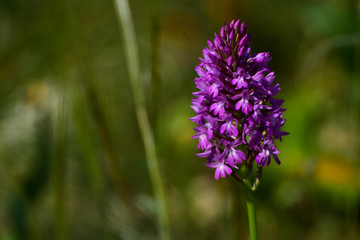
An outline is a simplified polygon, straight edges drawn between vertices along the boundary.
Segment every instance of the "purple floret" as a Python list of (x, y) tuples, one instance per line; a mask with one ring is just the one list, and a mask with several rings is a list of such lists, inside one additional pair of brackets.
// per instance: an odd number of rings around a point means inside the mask
[(198, 149), (204, 150), (196, 155), (207, 159), (206, 167), (215, 168), (215, 179), (218, 180), (219, 176), (224, 177), (231, 174), (233, 169), (237, 169), (240, 164), (251, 166), (253, 162), (260, 166), (269, 166), (272, 156), (279, 165), (280, 161), (277, 156), (279, 152), (274, 144), (274, 139), (279, 139), (288, 133), (281, 130), (286, 120), (282, 118), (285, 109), (281, 108), (283, 100), (274, 98), (280, 89), (280, 83), (273, 84), (276, 74), (266, 65), (272, 60), (269, 52), (251, 54), (250, 43), (250, 35), (246, 33), (246, 24), (233, 20), (230, 24), (226, 23), (221, 29), (220, 34), (215, 33), (215, 37), (213, 41), (208, 40), (208, 47), (203, 49), (203, 58), (199, 58), (201, 63), (194, 69), (199, 76), (194, 80), (198, 91), (193, 93), (192, 107), (197, 115), (189, 119), (199, 125), (193, 129), (197, 132), (193, 138), (199, 139)]

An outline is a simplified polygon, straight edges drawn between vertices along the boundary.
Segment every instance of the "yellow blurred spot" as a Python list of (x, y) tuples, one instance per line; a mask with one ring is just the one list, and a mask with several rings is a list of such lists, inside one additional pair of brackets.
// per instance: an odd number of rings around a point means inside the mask
[(330, 184), (336, 187), (352, 187), (356, 186), (358, 189), (360, 186), (360, 179), (358, 175), (357, 170), (344, 159), (341, 161), (335, 161), (331, 159), (321, 159), (317, 164), (314, 173), (316, 180), (324, 184), (328, 185)]

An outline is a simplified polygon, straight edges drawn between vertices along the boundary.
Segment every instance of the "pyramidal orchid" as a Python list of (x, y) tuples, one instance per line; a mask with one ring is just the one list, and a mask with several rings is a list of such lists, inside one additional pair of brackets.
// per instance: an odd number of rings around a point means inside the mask
[[(267, 66), (271, 59), (270, 54), (266, 52), (258, 53), (251, 53), (250, 44), (250, 36), (246, 31), (246, 25), (238, 20), (233, 20), (229, 25), (226, 21), (219, 34), (215, 33), (215, 37), (213, 41), (208, 40), (208, 46), (203, 49), (203, 58), (200, 58), (200, 63), (195, 69), (198, 75), (194, 81), (198, 90), (193, 93), (192, 103), (191, 107), (197, 115), (189, 119), (198, 125), (194, 128), (196, 134), (192, 137), (199, 140), (198, 147), (201, 151), (197, 156), (207, 159), (206, 166), (215, 169), (215, 179), (224, 178), (228, 175), (232, 175), (237, 180), (244, 184), (247, 204), (250, 236), (252, 240), (257, 240), (256, 216), (255, 214), (254, 193), (259, 184), (263, 167), (270, 165), (272, 158), (277, 164), (281, 164), (278, 156), (279, 152), (274, 141), (289, 133), (280, 130), (286, 121), (283, 117), (284, 108), (282, 108), (283, 100), (275, 98), (276, 94), (280, 91), (280, 83), (274, 83), (275, 73)], [(256, 178), (252, 184), (250, 176), (254, 164), (257, 164)], [(236, 172), (241, 173), (239, 177)]]
[(190, 119), (198, 125), (195, 129), (196, 133), (194, 137), (199, 140), (198, 148), (204, 151), (197, 156), (207, 158), (206, 167), (215, 168), (215, 179), (231, 174), (233, 169), (237, 169), (241, 163), (251, 167), (254, 161), (259, 166), (268, 166), (273, 158), (279, 165), (281, 160), (277, 157), (278, 151), (274, 141), (289, 133), (280, 130), (284, 124), (283, 113), (285, 109), (281, 108), (283, 100), (274, 98), (281, 88), (279, 83), (274, 84), (275, 74), (267, 65), (271, 59), (270, 54), (266, 52), (258, 53), (251, 53), (250, 44), (250, 34), (246, 33), (246, 24), (233, 20), (230, 24), (226, 23), (221, 29), (220, 34), (215, 33), (215, 37), (213, 41), (208, 40), (208, 46), (203, 49), (203, 58), (200, 58), (200, 63), (195, 69), (198, 75), (194, 80), (198, 91), (193, 93), (192, 107), (197, 115)]

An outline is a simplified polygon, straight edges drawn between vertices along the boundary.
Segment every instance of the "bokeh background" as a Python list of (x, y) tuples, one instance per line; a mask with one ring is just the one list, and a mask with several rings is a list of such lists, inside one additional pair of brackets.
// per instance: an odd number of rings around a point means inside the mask
[[(204, 166), (204, 160), (196, 157), (197, 140), (191, 139), (194, 125), (188, 119), (194, 115), (190, 106), (191, 94), (194, 90), (195, 67), (208, 38), (212, 40), (224, 22), (237, 17), (246, 22), (252, 35), (252, 52), (269, 51), (273, 58), (269, 65), (276, 73), (282, 89), (278, 96), (284, 100), (286, 124), (283, 129), (291, 133), (279, 144), (281, 165), (272, 164), (264, 170), (261, 184), (256, 193), (259, 239), (308, 239), (312, 240), (360, 239), (360, 127), (360, 2), (353, 0), (310, 0), (302, 1), (280, 0), (267, 1), (253, 0), (195, 0), (131, 0), (130, 4), (140, 53), (141, 71), (146, 101), (157, 147), (158, 160), (164, 187), (172, 239), (248, 239), (246, 207), (239, 184), (230, 177), (218, 181), (213, 180), (213, 170)], [(122, 33), (112, 0), (0, 0), (0, 239), (159, 239), (156, 206), (143, 146), (137, 122), (123, 47)]]

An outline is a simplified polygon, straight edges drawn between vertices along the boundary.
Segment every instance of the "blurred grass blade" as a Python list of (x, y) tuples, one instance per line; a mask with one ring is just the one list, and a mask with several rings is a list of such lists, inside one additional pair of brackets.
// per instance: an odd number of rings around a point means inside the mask
[(68, 238), (67, 225), (66, 202), (66, 189), (67, 149), (68, 125), (68, 120), (66, 111), (67, 104), (66, 103), (67, 96), (66, 92), (67, 88), (65, 81), (61, 81), (61, 92), (60, 101), (57, 109), (55, 113), (54, 134), (54, 162), (53, 171), (54, 177), (55, 199), (55, 219), (56, 239), (60, 240)]
[(149, 174), (157, 203), (158, 211), (158, 218), (160, 229), (160, 235), (161, 239), (170, 239), (169, 224), (165, 203), (164, 189), (160, 174), (156, 153), (156, 149), (154, 139), (153, 132), (150, 125), (148, 116), (145, 105), (144, 91), (142, 86), (140, 69), (138, 48), (137, 47), (135, 33), (131, 16), (129, 5), (127, 0), (114, 0), (114, 5), (118, 15), (118, 19), (122, 27), (126, 60), (134, 99), (138, 123), (144, 144)]

